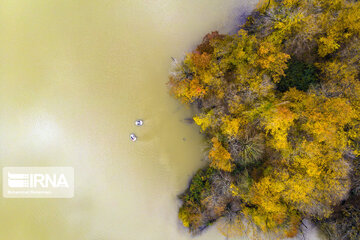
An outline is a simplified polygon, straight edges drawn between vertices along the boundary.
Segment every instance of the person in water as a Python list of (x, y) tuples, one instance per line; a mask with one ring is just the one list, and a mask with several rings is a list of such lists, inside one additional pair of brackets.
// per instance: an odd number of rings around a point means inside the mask
[(131, 134), (130, 135), (130, 140), (134, 142), (138, 139), (137, 138), (135, 134), (133, 133)]
[[(143, 120), (139, 119), (135, 121), (135, 125), (138, 126), (142, 126), (143, 124)], [(137, 136), (133, 133), (131, 134), (130, 135), (130, 140), (134, 142), (137, 140)]]
[(140, 120), (136, 120), (135, 123), (136, 126), (142, 126), (143, 124), (143, 120), (139, 119)]

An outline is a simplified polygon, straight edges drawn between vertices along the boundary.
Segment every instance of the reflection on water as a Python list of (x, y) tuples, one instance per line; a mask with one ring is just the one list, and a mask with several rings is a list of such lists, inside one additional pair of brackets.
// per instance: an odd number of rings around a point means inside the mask
[[(49, 1), (35, 0), (29, 1), (1, 1), (0, 16), (0, 166), (71, 166), (75, 168), (75, 199), (0, 199), (0, 239), (9, 240), (65, 240), (103, 240), (170, 240), (186, 239), (190, 238), (177, 219), (177, 195), (185, 188), (189, 178), (201, 164), (203, 142), (197, 128), (180, 121), (190, 115), (190, 109), (185, 109), (169, 96), (166, 89), (167, 77), (172, 57), (180, 58), (187, 51), (196, 46), (207, 32), (216, 29), (226, 32), (230, 31), (239, 14), (250, 10), (258, 0), (201, 0), (197, 1), (185, 0), (104, 0), (57, 0)], [(197, 239), (223, 239), (214, 228)], [(133, 131), (138, 137), (138, 142), (129, 142), (129, 135)], [(134, 120), (144, 118), (144, 125), (140, 127), (134, 126)]]

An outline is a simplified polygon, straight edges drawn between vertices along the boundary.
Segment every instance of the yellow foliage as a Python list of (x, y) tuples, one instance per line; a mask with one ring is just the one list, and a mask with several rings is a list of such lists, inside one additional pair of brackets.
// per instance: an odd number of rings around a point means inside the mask
[[(204, 212), (183, 212), (178, 214), (184, 226), (191, 227), (200, 223), (200, 215), (223, 216), (225, 208), (229, 202), (234, 203), (241, 211), (242, 216), (223, 218), (224, 222), (221, 231), (231, 234), (247, 230), (248, 225), (242, 220), (248, 221), (266, 233), (272, 231), (282, 237), (292, 237), (296, 235), (302, 216), (321, 219), (330, 215), (333, 207), (347, 196), (350, 186), (350, 166), (348, 159), (344, 159), (344, 153), (360, 155), (360, 136), (359, 132), (360, 112), (360, 56), (360, 1), (332, 0), (291, 0), (273, 1), (261, 1), (258, 15), (251, 16), (251, 22), (245, 27), (250, 31), (240, 30), (237, 34), (218, 37), (206, 42), (206, 51), (196, 50), (186, 56), (182, 66), (182, 71), (170, 80), (171, 90), (176, 97), (187, 103), (197, 102), (201, 113), (193, 118), (195, 122), (212, 142), (212, 147), (208, 154), (211, 170), (221, 175), (215, 184), (208, 182), (207, 191), (201, 200), (201, 208)], [(285, 92), (276, 87), (285, 75), (290, 55), (294, 57), (294, 61), (319, 69), (313, 74), (302, 73), (304, 81), (309, 78), (313, 84), (300, 89), (310, 89), (305, 92), (291, 88)], [(242, 167), (234, 168), (242, 164), (242, 156), (254, 156), (261, 163), (260, 167), (244, 164), (251, 177), (244, 184), (240, 179)], [(250, 141), (244, 141), (246, 135), (262, 136), (262, 148)], [(220, 188), (225, 192), (214, 193), (214, 188)], [(222, 196), (227, 200), (214, 204)]]
[(340, 47), (340, 45), (336, 42), (337, 41), (329, 36), (327, 37), (321, 37), (319, 40), (319, 55), (323, 57), (330, 53), (334, 52), (334, 51)]
[(289, 8), (293, 6), (296, 6), (298, 4), (300, 0), (283, 0), (283, 3), (285, 7)]
[(197, 99), (197, 98), (201, 98), (205, 96), (206, 92), (206, 87), (200, 84), (199, 80), (198, 79), (194, 79), (192, 80), (186, 79), (179, 81), (171, 77), (170, 81), (171, 89), (171, 93), (172, 93), (179, 99), (184, 103), (191, 103)]
[(293, 125), (293, 121), (296, 119), (297, 115), (292, 112), (287, 108), (284, 106), (279, 106), (269, 116), (263, 116), (265, 117), (265, 121), (264, 123), (266, 132), (271, 134), (273, 138), (274, 139), (270, 142), (272, 146), (276, 149), (280, 150), (285, 149), (288, 147), (288, 143), (287, 139), (288, 133), (289, 128)]
[[(319, 18), (321, 22), (320, 23), (326, 30), (326, 36), (318, 38), (319, 48), (319, 55), (323, 57), (331, 53), (332, 53), (340, 47), (340, 44), (353, 36), (360, 33), (360, 2), (355, 2), (349, 3), (346, 1), (341, 0), (333, 1), (326, 1), (322, 0), (324, 1), (319, 1), (321, 5), (329, 10), (329, 12), (326, 12)], [(330, 11), (336, 11), (337, 11), (336, 17), (334, 19), (334, 14)]]
[(211, 150), (209, 152), (209, 158), (211, 161), (210, 166), (217, 169), (225, 171), (230, 172), (233, 170), (233, 166), (232, 159), (230, 154), (222, 145), (216, 137), (215, 137), (211, 139), (213, 146)]
[[(274, 30), (275, 30), (273, 34), (269, 36), (269, 40), (270, 38), (273, 43), (279, 43), (285, 38), (298, 28), (300, 28), (302, 22), (305, 18), (303, 14), (304, 13), (298, 13), (287, 16), (279, 18), (279, 20), (274, 23)], [(292, 1), (287, 1), (283, 3), (286, 5), (284, 6), (289, 7), (287, 4), (293, 4)]]
[(258, 4), (257, 5), (257, 11), (261, 12), (265, 12), (268, 8), (273, 6), (276, 5), (276, 1), (274, 0), (259, 0)]
[(193, 118), (194, 122), (199, 126), (200, 126), (202, 131), (204, 131), (210, 126), (211, 126), (213, 120), (212, 119), (212, 113), (210, 110), (210, 112), (204, 115), (205, 114), (198, 115), (194, 117)]
[(179, 211), (179, 212), (178, 216), (181, 221), (182, 222), (184, 227), (189, 227), (189, 218), (188, 214), (184, 211)]
[(222, 125), (222, 132), (227, 135), (232, 136), (236, 136), (238, 133), (240, 125), (243, 122), (242, 119), (238, 118), (231, 118), (228, 116), (224, 117), (222, 119), (223, 124)]
[(258, 51), (257, 51), (259, 58), (257, 61), (259, 65), (262, 69), (264, 69), (268, 70), (273, 79), (275, 83), (280, 81), (281, 76), (285, 76), (284, 70), (288, 67), (286, 63), (288, 59), (291, 59), (289, 55), (281, 52), (272, 44), (268, 42), (262, 42), (259, 47)]

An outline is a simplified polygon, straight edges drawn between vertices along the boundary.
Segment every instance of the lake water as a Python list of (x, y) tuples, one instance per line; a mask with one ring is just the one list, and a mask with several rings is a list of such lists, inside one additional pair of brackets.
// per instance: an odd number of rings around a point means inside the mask
[[(168, 95), (166, 84), (172, 57), (179, 58), (198, 44), (206, 33), (216, 29), (225, 34), (232, 30), (242, 15), (248, 13), (255, 5), (257, 0), (98, 0), (30, 0), (0, 0), (0, 166), (71, 166), (75, 168), (75, 197), (71, 199), (0, 199), (0, 240), (182, 240), (191, 238), (177, 218), (178, 202), (176, 196), (186, 188), (190, 177), (205, 163), (200, 161), (203, 155), (204, 143), (197, 127), (184, 123), (183, 119), (191, 116), (191, 112)], [(196, 239), (216, 240), (223, 239), (214, 226)], [(134, 121), (139, 118), (144, 119), (144, 124), (141, 128), (134, 125)], [(138, 137), (138, 142), (130, 142), (129, 133), (135, 133)]]

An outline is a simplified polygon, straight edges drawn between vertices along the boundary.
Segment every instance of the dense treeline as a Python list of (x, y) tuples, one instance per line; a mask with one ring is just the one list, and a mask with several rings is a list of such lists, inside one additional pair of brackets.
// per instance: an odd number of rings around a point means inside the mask
[(360, 147), (359, 134), (360, 106), (360, 2), (353, 0), (270, 0), (259, 4), (258, 9), (249, 16), (245, 25), (235, 35), (224, 35), (214, 32), (205, 36), (202, 43), (181, 62), (177, 63), (170, 77), (169, 85), (171, 93), (185, 104), (190, 104), (199, 110), (194, 120), (209, 141), (208, 166), (198, 171), (192, 179), (189, 187), (180, 197), (183, 203), (178, 216), (194, 235), (217, 220), (219, 230), (227, 236), (246, 235), (254, 239), (292, 237), (297, 235), (303, 219), (310, 219), (317, 224), (330, 239), (360, 239), (360, 165), (359, 161)]

